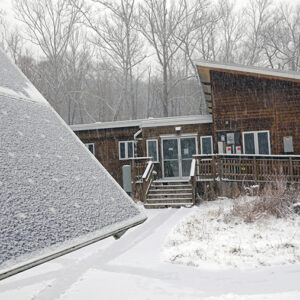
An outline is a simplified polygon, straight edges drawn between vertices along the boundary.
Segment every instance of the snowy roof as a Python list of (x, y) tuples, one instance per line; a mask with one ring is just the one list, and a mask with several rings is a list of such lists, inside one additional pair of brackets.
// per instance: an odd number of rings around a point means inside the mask
[(46, 104), (48, 103), (39, 92), (33, 85), (25, 76), (22, 72), (20, 72), (16, 65), (9, 60), (0, 48), (0, 94), (4, 96), (5, 95), (9, 97), (15, 97), (19, 99), (24, 99), (35, 102)]
[(106, 122), (99, 122), (87, 124), (79, 124), (70, 126), (73, 131), (95, 130), (100, 129), (120, 128), (137, 127), (141, 128), (148, 127), (171, 126), (180, 125), (195, 124), (199, 124), (212, 123), (212, 117), (209, 115), (191, 115), (189, 116), (181, 116), (158, 118), (153, 118), (133, 120), (120, 121)]
[(143, 222), (146, 218), (140, 210), (97, 160), (88, 150), (41, 95), (9, 59), (0, 51), (0, 159), (1, 163), (0, 182), (0, 279), (4, 278), (43, 262), (124, 230)]
[(196, 61), (195, 63), (197, 67), (202, 69), (202, 68), (211, 70), (232, 72), (245, 73), (249, 75), (258, 75), (262, 77), (277, 77), (281, 79), (291, 80), (294, 81), (299, 81), (300, 83), (300, 73), (298, 72), (278, 70), (276, 69), (264, 68), (252, 66), (248, 66), (236, 64), (224, 64), (226, 63), (211, 62), (203, 61), (199, 60), (201, 61)]

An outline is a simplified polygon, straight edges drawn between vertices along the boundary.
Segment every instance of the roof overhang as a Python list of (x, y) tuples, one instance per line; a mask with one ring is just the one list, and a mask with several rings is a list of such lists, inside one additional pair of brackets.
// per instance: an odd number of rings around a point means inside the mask
[(209, 115), (193, 115), (189, 116), (184, 116), (170, 117), (155, 119), (147, 119), (142, 122), (140, 126), (141, 128), (152, 127), (173, 126), (182, 125), (199, 124), (203, 124), (212, 123), (212, 117)]
[(227, 64), (214, 62), (200, 61), (196, 61), (195, 64), (196, 64), (199, 76), (203, 89), (205, 97), (208, 107), (209, 113), (212, 113), (212, 100), (211, 77), (211, 71), (249, 76), (258, 77), (266, 79), (275, 80), (280, 80), (300, 83), (300, 73), (291, 71), (276, 70), (272, 69), (255, 67), (251, 66), (247, 66), (235, 64)]
[(212, 123), (212, 117), (209, 115), (191, 115), (189, 116), (177, 116), (173, 117), (153, 118), (133, 120), (120, 121), (106, 122), (99, 122), (88, 124), (84, 124), (70, 125), (71, 129), (74, 131), (101, 130), (102, 129), (127, 128), (136, 127), (143, 128), (150, 127), (173, 126), (179, 125), (198, 124)]

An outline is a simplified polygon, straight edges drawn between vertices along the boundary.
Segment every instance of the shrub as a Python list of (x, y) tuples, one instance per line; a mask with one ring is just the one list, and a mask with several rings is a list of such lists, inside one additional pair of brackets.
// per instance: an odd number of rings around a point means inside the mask
[(257, 197), (250, 201), (237, 200), (233, 206), (231, 213), (234, 216), (240, 217), (247, 223), (253, 222), (265, 216), (274, 216), (278, 218), (286, 217), (292, 213), (294, 213), (293, 206), (297, 199), (297, 190), (290, 186), (288, 186), (287, 182), (284, 178), (280, 178), (273, 182), (267, 182)]

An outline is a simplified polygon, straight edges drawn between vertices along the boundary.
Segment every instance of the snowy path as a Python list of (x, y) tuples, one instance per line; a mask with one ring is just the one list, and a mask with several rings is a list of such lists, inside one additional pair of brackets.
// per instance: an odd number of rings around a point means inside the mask
[(268, 299), (300, 299), (300, 265), (294, 265), (282, 267), (263, 268), (244, 271), (238, 270), (210, 270), (163, 263), (160, 258), (161, 248), (167, 234), (180, 219), (190, 213), (191, 209), (169, 209), (167, 210), (155, 210), (145, 211), (150, 217), (144, 224), (126, 233), (120, 240), (116, 241), (111, 238), (95, 244), (25, 272), (16, 276), (0, 282), (0, 299), (45, 300), (55, 299), (66, 300), (86, 299), (90, 300), (103, 299), (131, 299), (179, 299), (246, 299)]

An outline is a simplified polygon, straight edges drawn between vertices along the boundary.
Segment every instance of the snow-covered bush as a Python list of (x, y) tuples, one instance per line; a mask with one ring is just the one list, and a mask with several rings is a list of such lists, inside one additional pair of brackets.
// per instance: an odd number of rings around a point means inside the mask
[(288, 186), (287, 182), (284, 178), (280, 178), (273, 182), (266, 183), (264, 187), (257, 197), (250, 201), (243, 201), (243, 198), (236, 201), (231, 211), (232, 215), (243, 219), (247, 223), (253, 222), (258, 219), (268, 216), (274, 216), (278, 218), (282, 218), (294, 213), (293, 204), (297, 202), (299, 191), (291, 186)]
[[(193, 208), (190, 215), (179, 221), (177, 225), (171, 230), (166, 238), (162, 252), (163, 259), (172, 263), (211, 269), (236, 268), (240, 268), (244, 269), (251, 268), (299, 263), (300, 261), (300, 217), (295, 214), (290, 218), (278, 218), (274, 216), (259, 219), (255, 222), (245, 223), (242, 218), (231, 215), (232, 208), (237, 200), (223, 198), (219, 198), (215, 201), (210, 201), (204, 202), (198, 207)], [(239, 200), (247, 206), (253, 201), (254, 197), (245, 196)]]

